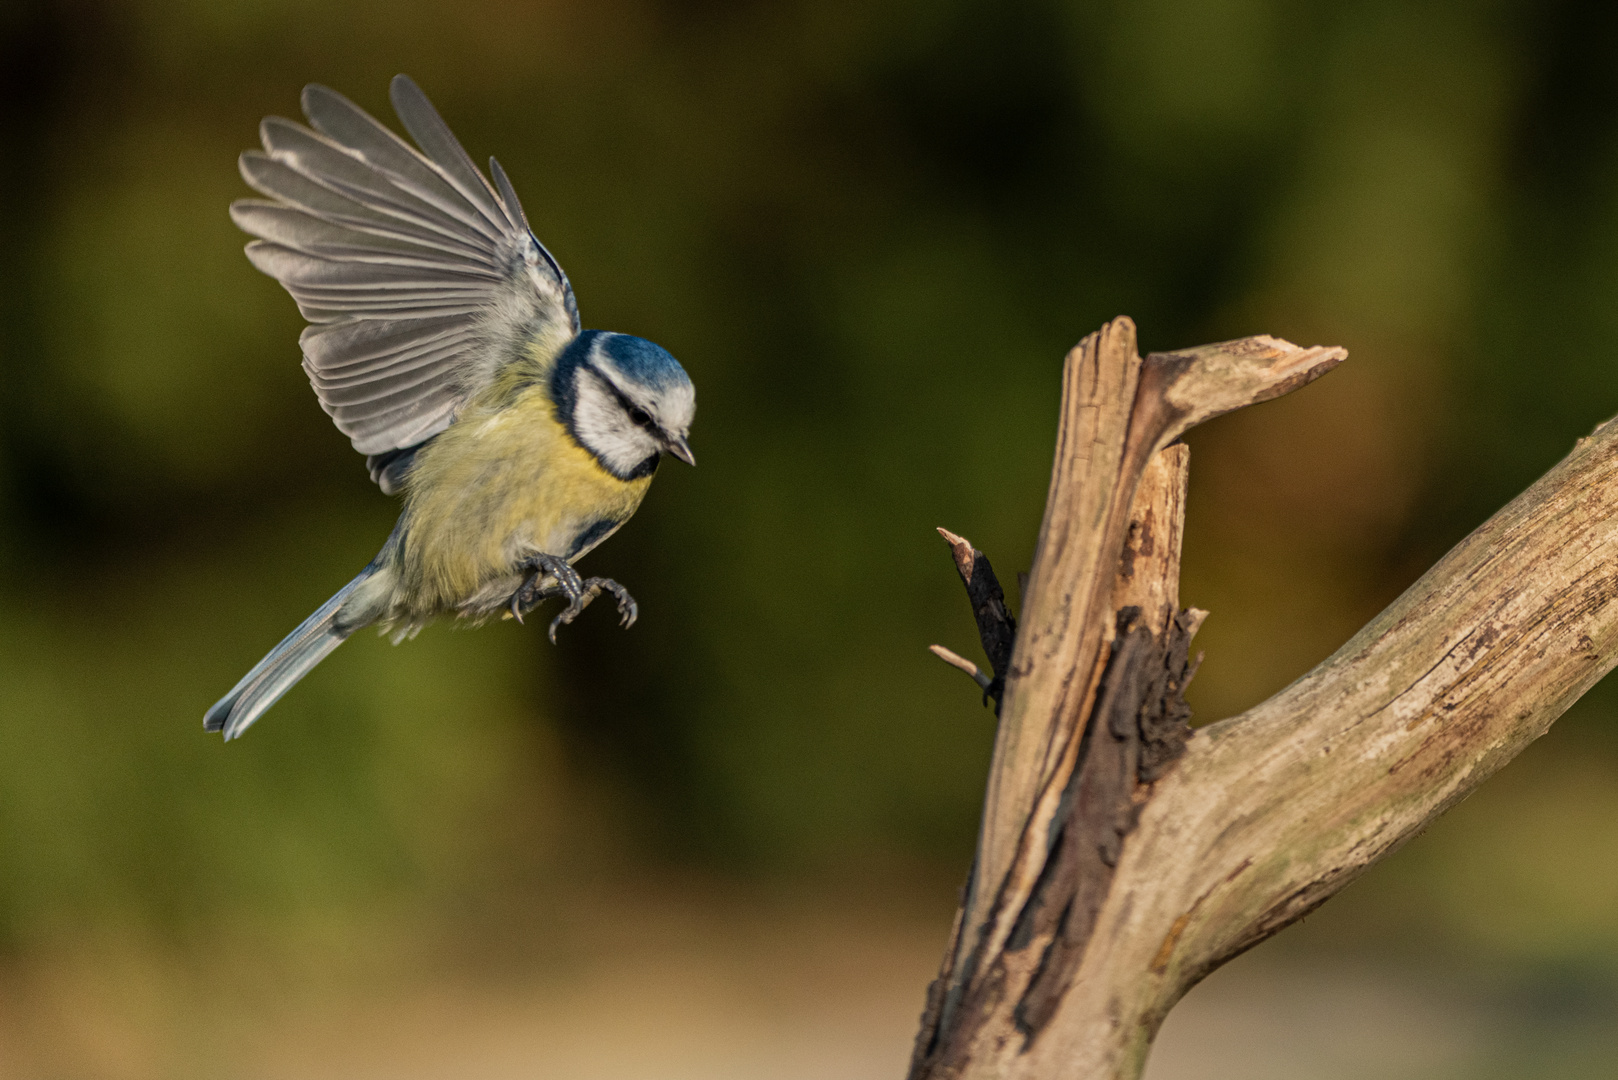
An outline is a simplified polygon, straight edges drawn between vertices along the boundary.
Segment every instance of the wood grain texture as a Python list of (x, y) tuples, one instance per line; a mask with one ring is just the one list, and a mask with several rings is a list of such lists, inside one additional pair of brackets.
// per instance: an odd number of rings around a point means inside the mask
[(1137, 491), (1154, 455), (1195, 423), (1248, 402), (1266, 399), (1318, 376), (1345, 358), (1341, 349), (1304, 349), (1270, 338), (1254, 338), (1140, 359), (1133, 322), (1120, 317), (1087, 337), (1067, 355), (1063, 377), (1063, 400), (1051, 484), (1005, 690), (973, 875), (968, 884), (960, 934), (945, 966), (937, 1029), (953, 1038), (965, 1037), (955, 1019), (964, 1002), (1008, 993), (1002, 979), (1024, 985), (1037, 965), (1006, 947), (1045, 870), (1110, 651), (1116, 613), (1111, 602)]
[(1190, 457), (1190, 447), (1178, 442), (1154, 454), (1143, 473), (1130, 516), (1108, 607), (1115, 612), (1131, 606), (1141, 608), (1143, 622), (1153, 634), (1161, 635), (1178, 610), (1181, 551), (1183, 544)]
[(1076, 980), (1040, 1039), (1018, 1058), (972, 1076), (1041, 1077), (1138, 1077), (1152, 1037), (1174, 1001), (1215, 967), (1310, 911), (1453, 805), (1536, 738), (1618, 659), (1618, 423), (1608, 422), (1537, 483), (1459, 545), (1341, 649), (1298, 682), (1251, 711), (1199, 731), (1179, 765), (1158, 784), (1122, 854), (1109, 897)]
[(1056, 465), (1006, 689), (976, 864), (917, 1041), (912, 1078), (1137, 1078), (1161, 1019), (1187, 989), (1221, 963), (1311, 910), (1447, 809), (1528, 743), (1618, 661), (1618, 420), (1602, 426), (1549, 474), (1474, 533), (1326, 662), (1261, 706), (1184, 739), (1182, 692), (1193, 668), (1188, 643), (1204, 613), (1176, 611), (1187, 451), (1170, 443), (1196, 422), (1302, 385), (1343, 359), (1342, 352), (1258, 338), (1138, 359), (1129, 322), (1117, 319), (1068, 355)]
[[(1178, 443), (1155, 454), (1141, 474), (1130, 511), (1108, 603), (1118, 612), (1116, 634), (1109, 637), (1104, 670), (1096, 689), (1096, 723), (1079, 771), (1071, 775), (1037, 884), (1021, 905), (1010, 936), (958, 1003), (953, 1041), (940, 1055), (928, 1034), (937, 1034), (943, 975), (931, 990), (916, 1062), (921, 1075), (948, 1076), (980, 1054), (974, 1035), (1002, 1043), (1008, 1032), (992, 1018), (1010, 1019), (1016, 1036), (1025, 1039), (1045, 1024), (1070, 982), (1107, 893), (1124, 836), (1135, 826), (1144, 774), (1156, 778), (1182, 753), (1189, 731), (1182, 693), (1195, 664), (1187, 659), (1189, 643), (1204, 613), (1177, 611), (1180, 551), (1190, 448)], [(956, 554), (958, 562), (977, 555), (969, 546)]]

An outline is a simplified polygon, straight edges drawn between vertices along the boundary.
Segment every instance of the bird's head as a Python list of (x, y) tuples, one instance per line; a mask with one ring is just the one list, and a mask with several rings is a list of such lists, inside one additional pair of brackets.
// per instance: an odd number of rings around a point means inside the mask
[(652, 473), (662, 453), (668, 453), (691, 465), (696, 463), (687, 441), (695, 409), (695, 391), (689, 376), (670, 353), (650, 341), (629, 335), (589, 330), (575, 339), (559, 358), (553, 378), (553, 395), (572, 434), (609, 471), (625, 481)]

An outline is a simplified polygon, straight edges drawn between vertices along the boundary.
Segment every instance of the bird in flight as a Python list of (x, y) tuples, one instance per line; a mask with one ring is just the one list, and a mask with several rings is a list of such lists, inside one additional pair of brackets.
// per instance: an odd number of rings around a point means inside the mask
[(550, 622), (549, 638), (603, 591), (613, 594), (625, 627), (636, 619), (636, 603), (622, 585), (603, 577), (582, 578), (572, 564), (618, 529), (636, 510), (664, 453), (695, 464), (687, 441), (696, 405), (693, 383), (670, 352), (638, 336), (582, 329), (573, 291), (564, 272), (532, 231), (508, 177), (494, 158), (486, 180), (417, 84), (402, 74), (391, 81), (391, 101), (415, 148), (331, 88), (310, 84), (301, 95), (309, 126), (273, 116), (261, 122), (262, 149), (240, 156), (242, 177), (267, 200), (240, 200), (230, 207), (234, 223), (257, 238), (245, 248), (252, 265), (282, 283), (309, 323), (300, 336), (304, 367), (322, 407), (362, 455), (382, 492), (404, 497), (400, 518), (375, 559), (282, 641), (205, 714), (205, 729), (235, 739), (316, 664), (361, 626), (378, 625), (398, 642), (441, 614), (481, 622), (498, 613), (521, 618), (546, 597), (563, 597), (568, 605)]

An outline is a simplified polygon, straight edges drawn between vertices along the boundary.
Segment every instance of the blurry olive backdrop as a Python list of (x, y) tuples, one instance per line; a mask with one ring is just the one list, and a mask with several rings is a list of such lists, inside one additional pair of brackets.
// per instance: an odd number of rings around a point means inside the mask
[[(1131, 2), (498, 0), (7, 0), (0, 20), (0, 955), (20, 964), (88, 934), (166, 942), (181, 955), (244, 929), (269, 941), (351, 942), (386, 914), (430, 936), (523, 916), (536, 890), (598, 857), (750, 880), (811, 880), (870, 866), (930, 868), (942, 914), (969, 858), (993, 726), (968, 684), (927, 655), (925, 644), (972, 645), (971, 619), (935, 525), (964, 532), (1010, 576), (1028, 563), (1047, 481), (1063, 351), (1118, 313), (1135, 317), (1147, 349), (1263, 333), (1348, 347), (1350, 363), (1296, 396), (1196, 432), (1183, 599), (1212, 610), (1192, 705), (1209, 721), (1256, 703), (1330, 652), (1446, 549), (1618, 409), (1618, 6), (1540, 0), (1135, 0)], [(641, 514), (585, 564), (630, 586), (644, 614), (628, 634), (595, 609), (548, 645), (541, 626), (433, 627), (399, 648), (362, 634), (332, 656), (237, 745), (202, 735), (202, 710), (380, 547), (396, 511), (319, 409), (300, 369), (294, 304), (247, 263), (225, 207), (248, 192), (234, 168), (264, 114), (296, 115), (304, 82), (331, 84), (393, 125), (385, 85), (400, 70), (418, 79), (475, 157), (500, 156), (540, 236), (573, 277), (585, 324), (649, 336), (680, 357), (698, 385), (697, 470), (665, 466)], [(1604, 1002), (1618, 973), (1618, 704), (1604, 686), (1482, 794), (1321, 915), (1366, 949), (1445, 948), (1564, 978)]]

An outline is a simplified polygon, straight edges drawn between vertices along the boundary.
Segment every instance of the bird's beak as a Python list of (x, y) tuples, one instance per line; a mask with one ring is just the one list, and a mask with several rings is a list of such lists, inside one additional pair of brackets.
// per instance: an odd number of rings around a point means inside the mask
[(666, 446), (669, 453), (691, 466), (695, 467), (695, 459), (685, 437), (675, 436), (668, 439)]

